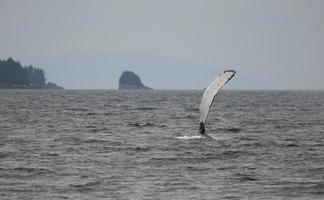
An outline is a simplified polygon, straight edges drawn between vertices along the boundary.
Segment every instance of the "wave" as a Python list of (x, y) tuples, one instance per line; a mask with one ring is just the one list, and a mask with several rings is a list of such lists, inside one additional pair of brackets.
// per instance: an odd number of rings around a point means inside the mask
[(107, 112), (103, 112), (105, 113), (101, 112), (89, 112), (86, 114), (90, 116), (97, 115), (110, 115), (113, 113)]
[(62, 144), (80, 145), (83, 143), (83, 139), (80, 137), (72, 136), (68, 137), (70, 136), (62, 136), (64, 137), (60, 137), (53, 140), (55, 142), (62, 142)]
[(252, 181), (256, 181), (260, 180), (256, 178), (251, 175), (247, 174), (238, 173), (234, 175), (234, 177), (229, 178), (231, 179), (238, 180), (240, 182)]
[(17, 167), (13, 168), (0, 168), (1, 173), (0, 176), (1, 177), (6, 177), (10, 178), (17, 177), (17, 178), (22, 177), (30, 177), (48, 175), (53, 174), (57, 174), (57, 173), (49, 169), (43, 168), (22, 167)]
[(149, 110), (156, 110), (159, 108), (157, 107), (139, 107), (134, 109), (139, 110), (146, 111)]
[(197, 172), (201, 171), (206, 172), (208, 169), (209, 171), (209, 168), (205, 169), (207, 168), (201, 168), (189, 166), (185, 168), (187, 169), (185, 170), (192, 171), (199, 171)]
[(183, 117), (186, 119), (196, 119), (198, 117), (196, 115), (188, 114), (187, 115)]
[(229, 129), (224, 129), (230, 132), (237, 133), (238, 133), (240, 132), (244, 130), (240, 128), (227, 128)]
[(256, 154), (256, 153), (248, 151), (244, 151), (232, 150), (226, 150), (222, 152), (222, 155), (227, 157), (234, 158), (240, 157), (243, 156), (252, 156)]
[(241, 129), (243, 128), (216, 128), (218, 129), (214, 129), (210, 130), (213, 132), (220, 133), (239, 133), (245, 130)]
[(151, 150), (151, 147), (137, 147), (133, 149), (136, 151), (139, 152), (146, 152)]
[(139, 123), (135, 122), (136, 123), (128, 123), (129, 126), (138, 127), (165, 127), (167, 126), (163, 124), (161, 125), (160, 125), (148, 122), (143, 123)]
[(266, 144), (262, 144), (262, 143), (255, 141), (251, 141), (253, 142), (241, 142), (237, 145), (240, 147), (257, 147), (268, 146)]
[[(113, 141), (104, 139), (92, 138), (87, 138), (88, 139), (84, 140), (84, 143), (113, 143)], [(118, 145), (121, 145), (119, 144), (121, 143), (117, 142)]]
[(218, 170), (233, 170), (237, 168), (237, 166), (223, 166), (225, 167), (220, 167), (216, 169)]
[(65, 110), (78, 111), (85, 111), (83, 112), (88, 111), (88, 109), (80, 108), (68, 108)]
[(10, 152), (0, 152), (0, 159), (1, 159), (12, 156), (14, 153)]
[(185, 111), (190, 111), (198, 113), (199, 111), (199, 109), (197, 108), (186, 108)]
[(240, 140), (243, 141), (254, 141), (257, 139), (253, 136), (241, 136), (237, 138)]
[(47, 169), (41, 168), (37, 168), (21, 167), (15, 167), (17, 168), (8, 169), (6, 170), (21, 171), (30, 173), (35, 172), (41, 172), (39, 171), (48, 172), (52, 172), (52, 171)]
[(185, 135), (176, 137), (176, 139), (190, 140), (191, 139), (223, 139), (221, 138), (215, 137), (210, 135), (204, 134), (206, 135)]
[(98, 128), (96, 129), (91, 129), (91, 132), (94, 133), (102, 132), (108, 130), (107, 128)]
[(50, 152), (48, 153), (41, 153), (42, 156), (48, 156), (53, 157), (57, 157), (60, 155), (57, 153)]
[(193, 139), (204, 139), (205, 137), (200, 135), (196, 135), (190, 136), (185, 135), (183, 136), (179, 136), (175, 138), (178, 139), (182, 139), (186, 140)]
[(88, 182), (87, 182), (83, 184), (70, 184), (69, 187), (75, 189), (79, 191), (90, 190), (94, 190), (97, 186), (101, 184), (101, 182), (99, 181), (90, 181)]

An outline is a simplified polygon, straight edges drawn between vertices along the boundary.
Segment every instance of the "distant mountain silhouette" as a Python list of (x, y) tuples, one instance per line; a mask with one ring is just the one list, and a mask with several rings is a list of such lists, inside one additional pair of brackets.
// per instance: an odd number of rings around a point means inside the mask
[(119, 79), (119, 89), (122, 90), (149, 90), (152, 89), (148, 87), (143, 84), (139, 76), (133, 72), (129, 71), (124, 71), (121, 75)]
[(46, 83), (46, 79), (44, 70), (39, 68), (36, 68), (32, 66), (24, 67), (18, 62), (14, 61), (11, 57), (6, 60), (0, 60), (0, 88), (5, 89), (58, 89), (62, 89), (62, 88), (52, 83)]

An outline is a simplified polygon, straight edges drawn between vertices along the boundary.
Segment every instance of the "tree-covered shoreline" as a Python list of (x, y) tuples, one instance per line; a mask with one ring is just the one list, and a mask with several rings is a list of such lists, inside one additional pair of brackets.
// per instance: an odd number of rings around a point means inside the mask
[(22, 66), (20, 63), (14, 60), (11, 57), (6, 60), (1, 60), (0, 58), (0, 88), (5, 89), (59, 89), (63, 89), (59, 87), (54, 87), (52, 86), (56, 84), (50, 83), (46, 83), (46, 79), (45, 72), (44, 70), (40, 68), (34, 67), (31, 65), (27, 67)]

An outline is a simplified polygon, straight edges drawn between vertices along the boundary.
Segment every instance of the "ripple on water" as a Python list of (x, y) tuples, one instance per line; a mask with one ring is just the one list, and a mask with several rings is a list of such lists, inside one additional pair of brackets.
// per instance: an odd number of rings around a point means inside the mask
[(2, 121), (0, 128), (0, 199), (190, 199), (322, 199), (324, 195), (324, 158), (323, 110), (324, 92), (286, 91), (221, 91), (210, 112), (206, 129), (215, 139), (180, 139), (176, 136), (191, 137), (196, 136), (198, 125), (198, 108), (203, 91), (152, 91), (148, 92), (136, 91), (74, 91), (0, 90), (0, 117)]

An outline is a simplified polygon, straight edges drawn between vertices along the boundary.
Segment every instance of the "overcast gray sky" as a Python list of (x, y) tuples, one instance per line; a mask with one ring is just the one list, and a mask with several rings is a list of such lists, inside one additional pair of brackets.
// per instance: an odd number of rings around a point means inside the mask
[(324, 1), (320, 0), (172, 0), (113, 0), (92, 1), (80, 0), (70, 1), (60, 0), (0, 0), (0, 59), (11, 57), (25, 65), (31, 64), (45, 69), (48, 79), (67, 88), (113, 89), (118, 87), (118, 78), (123, 70), (132, 70), (141, 76), (144, 84), (157, 89), (201, 89), (210, 83), (217, 74), (227, 68), (237, 69), (238, 74), (225, 88), (233, 89), (324, 89), (324, 12)]

